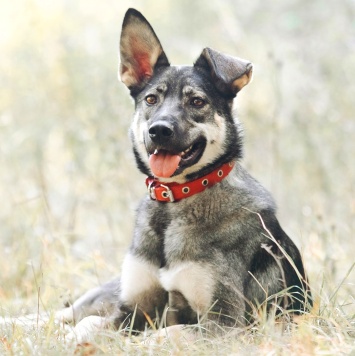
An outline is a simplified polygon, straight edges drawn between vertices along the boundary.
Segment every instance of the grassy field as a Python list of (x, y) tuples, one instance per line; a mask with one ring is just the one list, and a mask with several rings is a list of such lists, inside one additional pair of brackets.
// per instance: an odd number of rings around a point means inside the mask
[[(48, 315), (50, 320), (43, 324), (35, 319), (31, 327), (9, 324), (0, 326), (0, 355), (116, 354), (169, 355), (355, 355), (355, 163), (355, 86), (352, 76), (355, 71), (355, 4), (352, 0), (337, 1), (276, 0), (271, 3), (259, 0), (177, 1), (110, 0), (103, 2), (92, 0), (64, 1), (18, 0), (7, 2), (0, 0), (0, 200), (0, 316), (13, 318), (38, 312)], [(134, 107), (124, 86), (117, 81), (118, 41), (122, 18), (127, 7), (135, 7), (143, 12), (153, 25), (171, 61), (176, 64), (192, 63), (206, 46), (249, 59), (255, 63), (254, 81), (238, 97), (238, 115), (245, 128), (245, 151), (244, 166), (273, 193), (278, 203), (280, 223), (301, 249), (316, 303), (310, 315), (297, 321), (297, 325), (281, 325), (271, 320), (261, 320), (259, 325), (245, 330), (233, 330), (219, 337), (188, 329), (182, 338), (172, 336), (158, 340), (145, 336), (130, 338), (108, 331), (90, 344), (80, 347), (65, 342), (65, 334), (71, 327), (55, 324), (52, 314), (67, 301), (75, 299), (84, 291), (119, 274), (121, 261), (130, 241), (136, 204), (145, 193), (144, 177), (136, 170), (127, 133)]]

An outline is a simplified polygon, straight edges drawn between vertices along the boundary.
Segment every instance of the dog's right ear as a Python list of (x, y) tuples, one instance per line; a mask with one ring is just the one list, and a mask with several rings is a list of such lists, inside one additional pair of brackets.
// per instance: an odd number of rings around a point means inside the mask
[(157, 37), (153, 29), (149, 23), (141, 13), (134, 9), (130, 8), (126, 13), (123, 22), (120, 43), (120, 74), (121, 80), (131, 91), (137, 91), (142, 89), (152, 75), (155, 69), (160, 66), (170, 66), (169, 62)]

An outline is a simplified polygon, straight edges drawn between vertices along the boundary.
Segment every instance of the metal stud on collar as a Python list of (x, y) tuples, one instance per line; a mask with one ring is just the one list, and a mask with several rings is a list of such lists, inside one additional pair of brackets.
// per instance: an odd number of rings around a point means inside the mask
[(174, 202), (175, 200), (174, 196), (171, 190), (168, 186), (161, 184), (159, 185), (165, 189), (167, 190), (165, 192), (164, 190), (161, 194), (163, 198), (168, 199), (169, 199), (170, 202)]
[(190, 192), (190, 188), (188, 187), (184, 187), (183, 186), (182, 191), (184, 194), (188, 194)]

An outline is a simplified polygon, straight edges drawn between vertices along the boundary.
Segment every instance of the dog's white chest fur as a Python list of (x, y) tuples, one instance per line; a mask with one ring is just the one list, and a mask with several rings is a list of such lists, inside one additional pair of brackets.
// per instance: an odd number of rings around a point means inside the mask
[(160, 268), (129, 253), (125, 258), (122, 268), (121, 285), (121, 300), (132, 305), (144, 303), (144, 300), (148, 298), (150, 293), (154, 293), (157, 288), (162, 288), (169, 292), (176, 291), (180, 292), (186, 299), (192, 309), (199, 313), (203, 314), (210, 308), (214, 301), (213, 296), (216, 278), (209, 265), (191, 261), (178, 263), (169, 267)]
[(178, 291), (182, 293), (189, 303), (190, 307), (199, 313), (204, 313), (210, 308), (213, 302), (213, 294), (215, 283), (214, 275), (207, 264), (192, 262), (183, 262), (169, 268), (164, 268), (160, 269), (160, 281), (164, 289), (168, 291)]

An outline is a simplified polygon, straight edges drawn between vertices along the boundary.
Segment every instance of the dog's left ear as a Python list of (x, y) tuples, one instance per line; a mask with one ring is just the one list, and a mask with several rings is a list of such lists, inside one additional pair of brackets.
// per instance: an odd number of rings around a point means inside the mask
[(140, 12), (132, 8), (127, 11), (123, 22), (120, 43), (120, 76), (123, 83), (132, 91), (136, 91), (142, 88), (153, 74), (154, 70), (160, 66), (170, 66), (169, 62), (164, 52), (159, 40), (150, 24)]
[(216, 51), (210, 48), (205, 48), (193, 66), (203, 68), (208, 71), (209, 71), (218, 90), (224, 94), (234, 96), (246, 85), (251, 81), (252, 77), (253, 66), (251, 62)]

